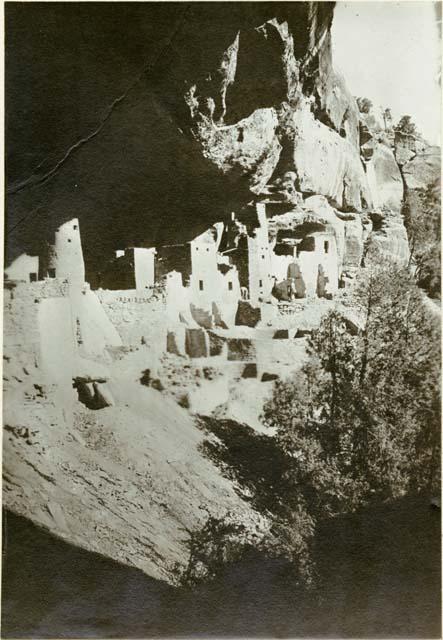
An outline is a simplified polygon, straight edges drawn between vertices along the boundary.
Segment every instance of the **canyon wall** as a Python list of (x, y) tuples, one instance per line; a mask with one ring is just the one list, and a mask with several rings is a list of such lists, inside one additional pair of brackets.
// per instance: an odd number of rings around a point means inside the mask
[[(87, 281), (97, 286), (105, 258), (124, 246), (155, 246), (188, 240), (275, 186), (283, 198), (296, 197), (279, 184), (290, 171), (294, 176), (292, 188), (304, 196), (323, 195), (340, 210), (359, 212), (387, 206), (397, 211), (403, 188), (389, 144), (360, 140), (361, 126), (359, 110), (341, 75), (334, 71), (331, 44), (331, 27), (334, 3), (281, 3), (231, 4), (229, 13), (223, 4), (193, 4), (154, 9), (165, 17), (146, 45), (147, 66), (135, 79), (127, 79), (128, 90), (114, 106), (104, 103), (100, 108), (107, 116), (89, 141), (87, 124), (62, 150), (54, 138), (53, 171), (44, 163), (31, 174), (15, 172), (7, 191), (8, 231), (7, 262), (24, 253), (40, 255), (50, 234), (71, 218), (80, 218)], [(430, 149), (404, 167), (405, 180), (414, 181), (420, 172), (422, 181), (431, 154), (438, 165), (439, 156)], [(96, 82), (120, 85), (114, 67), (98, 78)], [(394, 254), (404, 255), (400, 230), (394, 226)], [(111, 28), (105, 21), (91, 40), (91, 48), (100, 46), (101, 29)], [(36, 42), (34, 56), (46, 56)], [(147, 6), (146, 21), (150, 20)]]
[[(229, 13), (223, 5), (192, 4), (175, 7), (176, 20), (170, 20), (170, 35), (156, 42), (154, 33), (149, 46), (161, 52), (136, 80), (122, 100), (111, 110), (99, 132), (86, 142), (87, 128), (64, 149), (58, 149), (58, 159), (65, 158), (55, 170), (44, 173), (45, 163), (30, 175), (22, 175), (8, 185), (8, 231), (7, 262), (24, 253), (40, 255), (49, 236), (66, 221), (79, 217), (85, 259), (86, 279), (94, 287), (106, 255), (124, 246), (152, 246), (191, 239), (214, 222), (225, 219), (231, 211), (239, 209), (288, 170), (295, 170), (300, 191), (325, 195), (343, 207), (357, 209), (369, 198), (365, 176), (358, 155), (358, 110), (341, 77), (334, 73), (331, 56), (330, 30), (334, 3), (263, 3), (230, 5)], [(116, 72), (109, 70), (109, 77), (99, 78), (96, 82), (112, 82)], [(34, 56), (47, 54), (36, 45)], [(100, 45), (92, 38), (91, 47)]]

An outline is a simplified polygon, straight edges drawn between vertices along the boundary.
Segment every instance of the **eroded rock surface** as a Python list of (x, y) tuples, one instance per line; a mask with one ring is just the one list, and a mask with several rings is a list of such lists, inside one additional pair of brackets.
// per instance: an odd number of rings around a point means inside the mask
[[(191, 4), (184, 6), (171, 28), (171, 38), (166, 44), (158, 43), (161, 54), (112, 112), (98, 135), (89, 144), (81, 145), (48, 179), (36, 173), (23, 189), (13, 183), (8, 201), (11, 228), (21, 219), (20, 230), (13, 231), (8, 247), (8, 261), (24, 252), (37, 256), (50, 233), (75, 213), (84, 232), (84, 249), (87, 280), (95, 286), (103, 255), (138, 239), (150, 246), (193, 238), (196, 233), (240, 208), (289, 170), (296, 174), (297, 188), (332, 198), (338, 205), (358, 209), (366, 187), (358, 150), (358, 111), (342, 79), (332, 69), (330, 34), (333, 3), (268, 3), (231, 5), (228, 16), (224, 6)], [(315, 154), (310, 158), (311, 137), (315, 136)]]
[(429, 185), (440, 179), (441, 171), (441, 152), (439, 147), (433, 146), (428, 146), (420, 151), (402, 166), (402, 172), (408, 189), (424, 189)]
[(129, 355), (111, 365), (106, 397), (99, 385), (98, 392), (103, 402), (91, 412), (79, 401), (73, 401), (71, 422), (66, 406), (62, 406), (53, 384), (46, 384), (40, 369), (30, 365), (26, 374), (17, 363), (5, 366), (7, 407), (4, 417), (3, 484), (3, 502), (5, 507), (25, 516), (71, 543), (141, 569), (151, 576), (174, 583), (188, 561), (187, 542), (191, 533), (203, 525), (209, 516), (235, 518), (260, 536), (266, 529), (266, 523), (236, 492), (233, 486), (199, 450), (204, 437), (187, 411), (153, 388), (148, 388), (129, 378), (126, 367), (136, 371), (141, 364), (128, 363)]

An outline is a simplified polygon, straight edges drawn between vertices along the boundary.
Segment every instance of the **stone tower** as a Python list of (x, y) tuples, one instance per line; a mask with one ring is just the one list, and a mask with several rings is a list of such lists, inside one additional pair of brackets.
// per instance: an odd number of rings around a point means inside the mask
[(248, 262), (249, 284), (249, 297), (252, 303), (256, 304), (260, 298), (265, 298), (270, 295), (272, 289), (271, 268), (271, 251), (269, 243), (268, 228), (265, 205), (264, 203), (256, 203), (257, 225), (251, 236), (248, 236)]
[(85, 271), (78, 219), (74, 218), (59, 227), (55, 232), (53, 244), (49, 247), (46, 272), (43, 276), (67, 280), (73, 284), (84, 284), (85, 280)]

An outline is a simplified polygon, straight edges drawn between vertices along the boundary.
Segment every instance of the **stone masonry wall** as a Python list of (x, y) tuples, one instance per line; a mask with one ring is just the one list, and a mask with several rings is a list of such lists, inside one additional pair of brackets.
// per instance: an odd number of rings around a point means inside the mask
[(95, 292), (100, 301), (107, 316), (118, 332), (124, 345), (139, 345), (144, 343), (155, 349), (166, 351), (167, 332), (166, 309), (162, 295), (149, 293), (145, 294), (135, 290), (112, 291), (99, 289)]

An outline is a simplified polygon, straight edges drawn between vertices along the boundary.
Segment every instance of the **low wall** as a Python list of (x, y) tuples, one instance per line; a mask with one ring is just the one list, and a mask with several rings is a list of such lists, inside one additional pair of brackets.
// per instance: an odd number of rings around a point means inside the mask
[(107, 316), (116, 329), (121, 338), (124, 345), (129, 346), (145, 344), (159, 351), (166, 351), (167, 337), (167, 327), (166, 308), (163, 297), (151, 292), (147, 293), (135, 290), (99, 290), (95, 292)]
[(205, 330), (200, 328), (186, 328), (185, 341), (187, 355), (192, 358), (200, 358), (209, 356), (209, 341), (208, 336)]
[(95, 293), (87, 286), (71, 286), (65, 281), (57, 279), (48, 279), (34, 283), (19, 283), (15, 286), (7, 285), (4, 297), (4, 344), (5, 352), (21, 362), (27, 361), (42, 369), (54, 382), (59, 383), (62, 379), (66, 382), (75, 372), (79, 361), (78, 356), (87, 359), (104, 360), (106, 346), (121, 346), (121, 340), (117, 330), (110, 321)]

